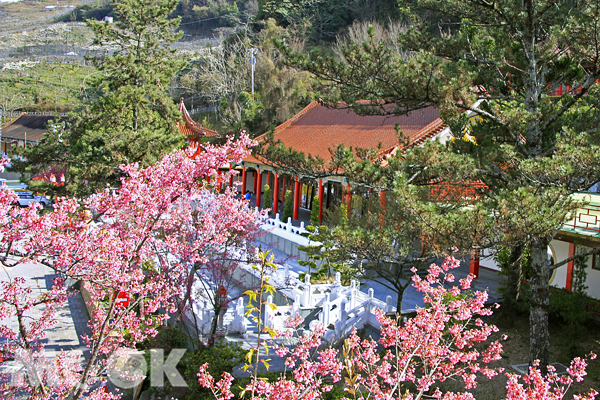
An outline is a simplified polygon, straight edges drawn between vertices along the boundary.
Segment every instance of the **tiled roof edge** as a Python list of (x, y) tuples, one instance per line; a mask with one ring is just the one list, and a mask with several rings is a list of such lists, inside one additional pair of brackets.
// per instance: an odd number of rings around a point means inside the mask
[(28, 114), (25, 112), (21, 112), (18, 116), (9, 122), (5, 125), (2, 126), (3, 129), (11, 125), (15, 122), (19, 120), (23, 115)]
[(283, 123), (279, 125), (275, 128), (274, 133), (277, 133), (286, 128), (294, 122), (296, 121), (304, 115), (311, 109), (320, 103), (316, 100), (311, 101), (308, 105), (295, 115)]
[(185, 106), (182, 97), (181, 99), (179, 109), (180, 112), (182, 112), (183, 118), (185, 123), (194, 133), (199, 134), (206, 136), (212, 135), (215, 136), (220, 137), (220, 135), (217, 131), (204, 127), (200, 124), (193, 120), (190, 116)]
[[(416, 134), (414, 139), (409, 144), (408, 148), (420, 145), (426, 141), (424, 140), (430, 139), (434, 137), (441, 132), (447, 127), (439, 117), (424, 127)], [(386, 155), (394, 155), (399, 149), (401, 151), (402, 145), (398, 144), (383, 150), (379, 153), (380, 157)]]

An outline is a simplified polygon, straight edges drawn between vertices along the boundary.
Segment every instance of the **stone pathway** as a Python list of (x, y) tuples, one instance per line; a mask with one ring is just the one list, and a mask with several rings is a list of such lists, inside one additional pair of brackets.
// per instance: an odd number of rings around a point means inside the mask
[[(57, 323), (46, 330), (46, 337), (41, 341), (44, 343), (47, 355), (53, 355), (62, 350), (71, 350), (78, 351), (84, 354), (87, 350), (80, 335), (91, 333), (87, 325), (88, 317), (84, 302), (77, 290), (69, 297), (67, 306), (57, 310)], [(5, 281), (19, 277), (26, 278), (26, 284), (33, 290), (34, 295), (50, 290), (53, 285), (54, 271), (47, 267), (40, 264), (27, 263), (11, 268), (0, 268), (0, 281)], [(19, 330), (16, 318), (0, 320), (0, 323), (13, 330)], [(38, 306), (26, 315), (33, 320), (39, 319), (42, 314), (44, 306)]]

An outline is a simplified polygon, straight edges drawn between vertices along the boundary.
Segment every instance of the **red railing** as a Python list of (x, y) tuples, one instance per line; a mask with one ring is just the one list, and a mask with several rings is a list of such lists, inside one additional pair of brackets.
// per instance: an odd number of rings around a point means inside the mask
[(564, 227), (567, 228), (582, 229), (597, 233), (600, 233), (600, 205), (589, 204), (585, 206), (580, 208), (579, 208), (577, 212), (577, 216), (572, 220), (564, 224)]
[(430, 201), (446, 202), (455, 201), (472, 201), (477, 200), (480, 196), (480, 191), (488, 187), (483, 182), (469, 182), (467, 183), (460, 184), (452, 183), (438, 183), (429, 185), (428, 197)]

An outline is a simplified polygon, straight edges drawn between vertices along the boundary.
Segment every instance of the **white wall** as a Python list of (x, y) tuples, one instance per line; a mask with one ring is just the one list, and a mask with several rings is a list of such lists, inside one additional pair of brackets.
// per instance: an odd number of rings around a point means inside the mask
[[(586, 268), (587, 276), (586, 284), (588, 287), (588, 295), (593, 298), (600, 299), (600, 270), (596, 270), (592, 269), (592, 257), (590, 256), (587, 262), (587, 270)], [(568, 258), (569, 250), (569, 242), (554, 240), (551, 243), (555, 253), (556, 261), (561, 261)], [(554, 274), (551, 284), (552, 286), (560, 288), (565, 288), (566, 284), (568, 265), (565, 264), (557, 269)]]
[[(569, 244), (570, 243), (556, 240), (553, 240), (550, 245), (553, 251), (553, 255), (555, 258), (555, 262), (558, 262), (568, 258), (569, 250)], [(550, 285), (559, 288), (566, 288), (566, 283), (568, 266), (565, 264), (554, 271), (550, 279)]]
[(590, 268), (587, 269), (587, 277), (586, 284), (588, 287), (588, 295), (596, 299), (600, 299), (600, 270), (595, 270), (591, 269), (591, 259), (590, 262)]

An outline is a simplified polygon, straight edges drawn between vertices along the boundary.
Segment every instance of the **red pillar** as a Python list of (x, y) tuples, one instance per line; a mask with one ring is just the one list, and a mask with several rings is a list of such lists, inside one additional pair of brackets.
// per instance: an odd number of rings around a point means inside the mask
[(253, 192), (256, 193), (257, 191), (257, 177), (258, 179), (257, 173), (255, 170), (253, 173), (254, 180), (253, 178)]
[(351, 205), (351, 196), (352, 198), (351, 188), (350, 184), (347, 184), (346, 193), (346, 201), (347, 213), (348, 217), (350, 215)]
[(221, 192), (221, 172), (219, 169), (217, 172), (217, 187), (219, 192)]
[(299, 198), (300, 184), (297, 177), (295, 179), (294, 195), (293, 214), (293, 219), (298, 219), (299, 207)]
[(261, 202), (260, 204), (261, 199), (261, 195), (262, 183), (261, 185), (262, 174), (259, 167), (257, 174), (257, 178), (256, 181), (257, 185), (256, 196), (256, 206), (259, 207), (261, 206)]
[(323, 180), (319, 179), (318, 195), (319, 201), (319, 217), (320, 223), (322, 226), (323, 218), (323, 193), (324, 195)]
[[(574, 261), (571, 261), (567, 263), (567, 269), (566, 284), (565, 286), (568, 291), (572, 290), (572, 280), (574, 265)], [(575, 244), (571, 243), (569, 243), (568, 257), (566, 258), (569, 258), (575, 255)]]
[(386, 193), (385, 191), (381, 191), (380, 194), (380, 202), (381, 206), (380, 217), (380, 230), (383, 228), (385, 216), (386, 198)]
[(479, 255), (479, 251), (475, 249), (471, 250), (470, 272), (470, 273), (475, 276), (475, 280), (479, 278), (479, 268), (480, 266), (479, 261), (480, 263)]
[(242, 199), (246, 191), (246, 187), (247, 177), (246, 168), (247, 167), (243, 166), (242, 177)]
[(273, 198), (273, 213), (278, 213), (279, 190), (279, 181), (278, 177), (277, 172), (274, 172), (274, 177)]
[(230, 165), (229, 172), (230, 175), (229, 180), (229, 187), (232, 188), (233, 186), (233, 175), (231, 174), (232, 170), (231, 166)]

